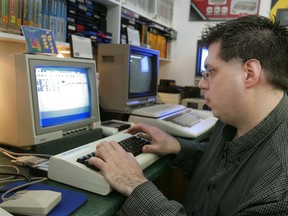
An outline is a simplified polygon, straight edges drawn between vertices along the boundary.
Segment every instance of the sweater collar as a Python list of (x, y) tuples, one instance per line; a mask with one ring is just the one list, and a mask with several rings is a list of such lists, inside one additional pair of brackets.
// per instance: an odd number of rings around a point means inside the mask
[(252, 149), (256, 149), (265, 139), (271, 135), (276, 128), (286, 120), (288, 119), (288, 114), (287, 110), (288, 106), (288, 98), (286, 93), (279, 103), (261, 122), (248, 132), (244, 135), (234, 140), (233, 139), (236, 133), (236, 128), (229, 125), (226, 125), (223, 130), (223, 138), (226, 143), (226, 147), (227, 147), (229, 152), (233, 154), (237, 154), (239, 156), (243, 155), (247, 151), (251, 152)]

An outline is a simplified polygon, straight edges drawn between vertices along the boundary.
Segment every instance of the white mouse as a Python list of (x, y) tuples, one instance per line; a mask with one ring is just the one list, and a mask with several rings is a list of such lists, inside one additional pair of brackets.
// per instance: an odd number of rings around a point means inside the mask
[(14, 216), (2, 208), (0, 206), (0, 215), (3, 216)]
[(1, 203), (0, 202), (0, 207), (11, 213), (26, 215), (45, 215), (49, 213), (61, 200), (61, 194), (62, 193), (48, 190), (23, 190), (17, 192), (13, 195), (8, 198), (9, 199), (5, 201)]

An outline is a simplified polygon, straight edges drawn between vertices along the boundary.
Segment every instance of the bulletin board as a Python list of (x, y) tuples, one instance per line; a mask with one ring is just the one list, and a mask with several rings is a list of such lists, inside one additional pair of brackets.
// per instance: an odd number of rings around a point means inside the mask
[(233, 19), (243, 16), (250, 15), (258, 15), (259, 11), (260, 0), (191, 0), (190, 4), (190, 8), (189, 21), (213, 21)]

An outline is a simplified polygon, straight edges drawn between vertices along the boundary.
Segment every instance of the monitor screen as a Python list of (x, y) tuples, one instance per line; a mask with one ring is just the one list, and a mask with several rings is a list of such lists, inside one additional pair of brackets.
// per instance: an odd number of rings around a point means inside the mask
[(52, 66), (36, 65), (34, 69), (35, 71), (37, 91), (39, 111), (40, 125), (42, 127), (54, 126), (78, 121), (85, 119), (90, 118), (91, 114), (90, 107), (91, 102), (90, 97), (90, 89), (88, 77), (88, 73), (86, 68), (78, 67)]
[(129, 89), (130, 93), (137, 93), (146, 92), (150, 90), (152, 77), (151, 76), (152, 73), (151, 68), (151, 60), (148, 56), (144, 56), (140, 54), (131, 54), (130, 57), (130, 77), (129, 81), (130, 83), (130, 87)]
[(197, 45), (196, 62), (195, 79), (201, 79), (202, 75), (201, 76), (201, 71), (205, 70), (204, 63), (205, 60), (208, 55), (208, 48), (204, 46), (199, 42), (201, 41), (197, 41)]
[(129, 74), (129, 98), (131, 99), (145, 96), (149, 96), (157, 94), (157, 88), (158, 66), (158, 56), (146, 49), (143, 49), (136, 47), (131, 46), (130, 55), (129, 62), (130, 60), (129, 67), (130, 67)]

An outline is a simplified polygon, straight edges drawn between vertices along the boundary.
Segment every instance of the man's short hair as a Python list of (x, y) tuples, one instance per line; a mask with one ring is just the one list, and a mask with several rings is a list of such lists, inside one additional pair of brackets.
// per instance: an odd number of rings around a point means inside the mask
[(276, 87), (286, 91), (288, 90), (288, 30), (286, 26), (281, 26), (277, 20), (275, 22), (266, 17), (260, 16), (246, 16), (214, 25), (209, 25), (202, 31), (201, 42), (205, 44), (207, 47), (214, 42), (220, 42), (221, 44), (219, 54), (219, 58), (227, 62), (233, 59), (242, 59), (244, 62), (250, 59), (256, 59), (260, 62), (263, 69), (265, 70), (267, 79), (270, 83)]

